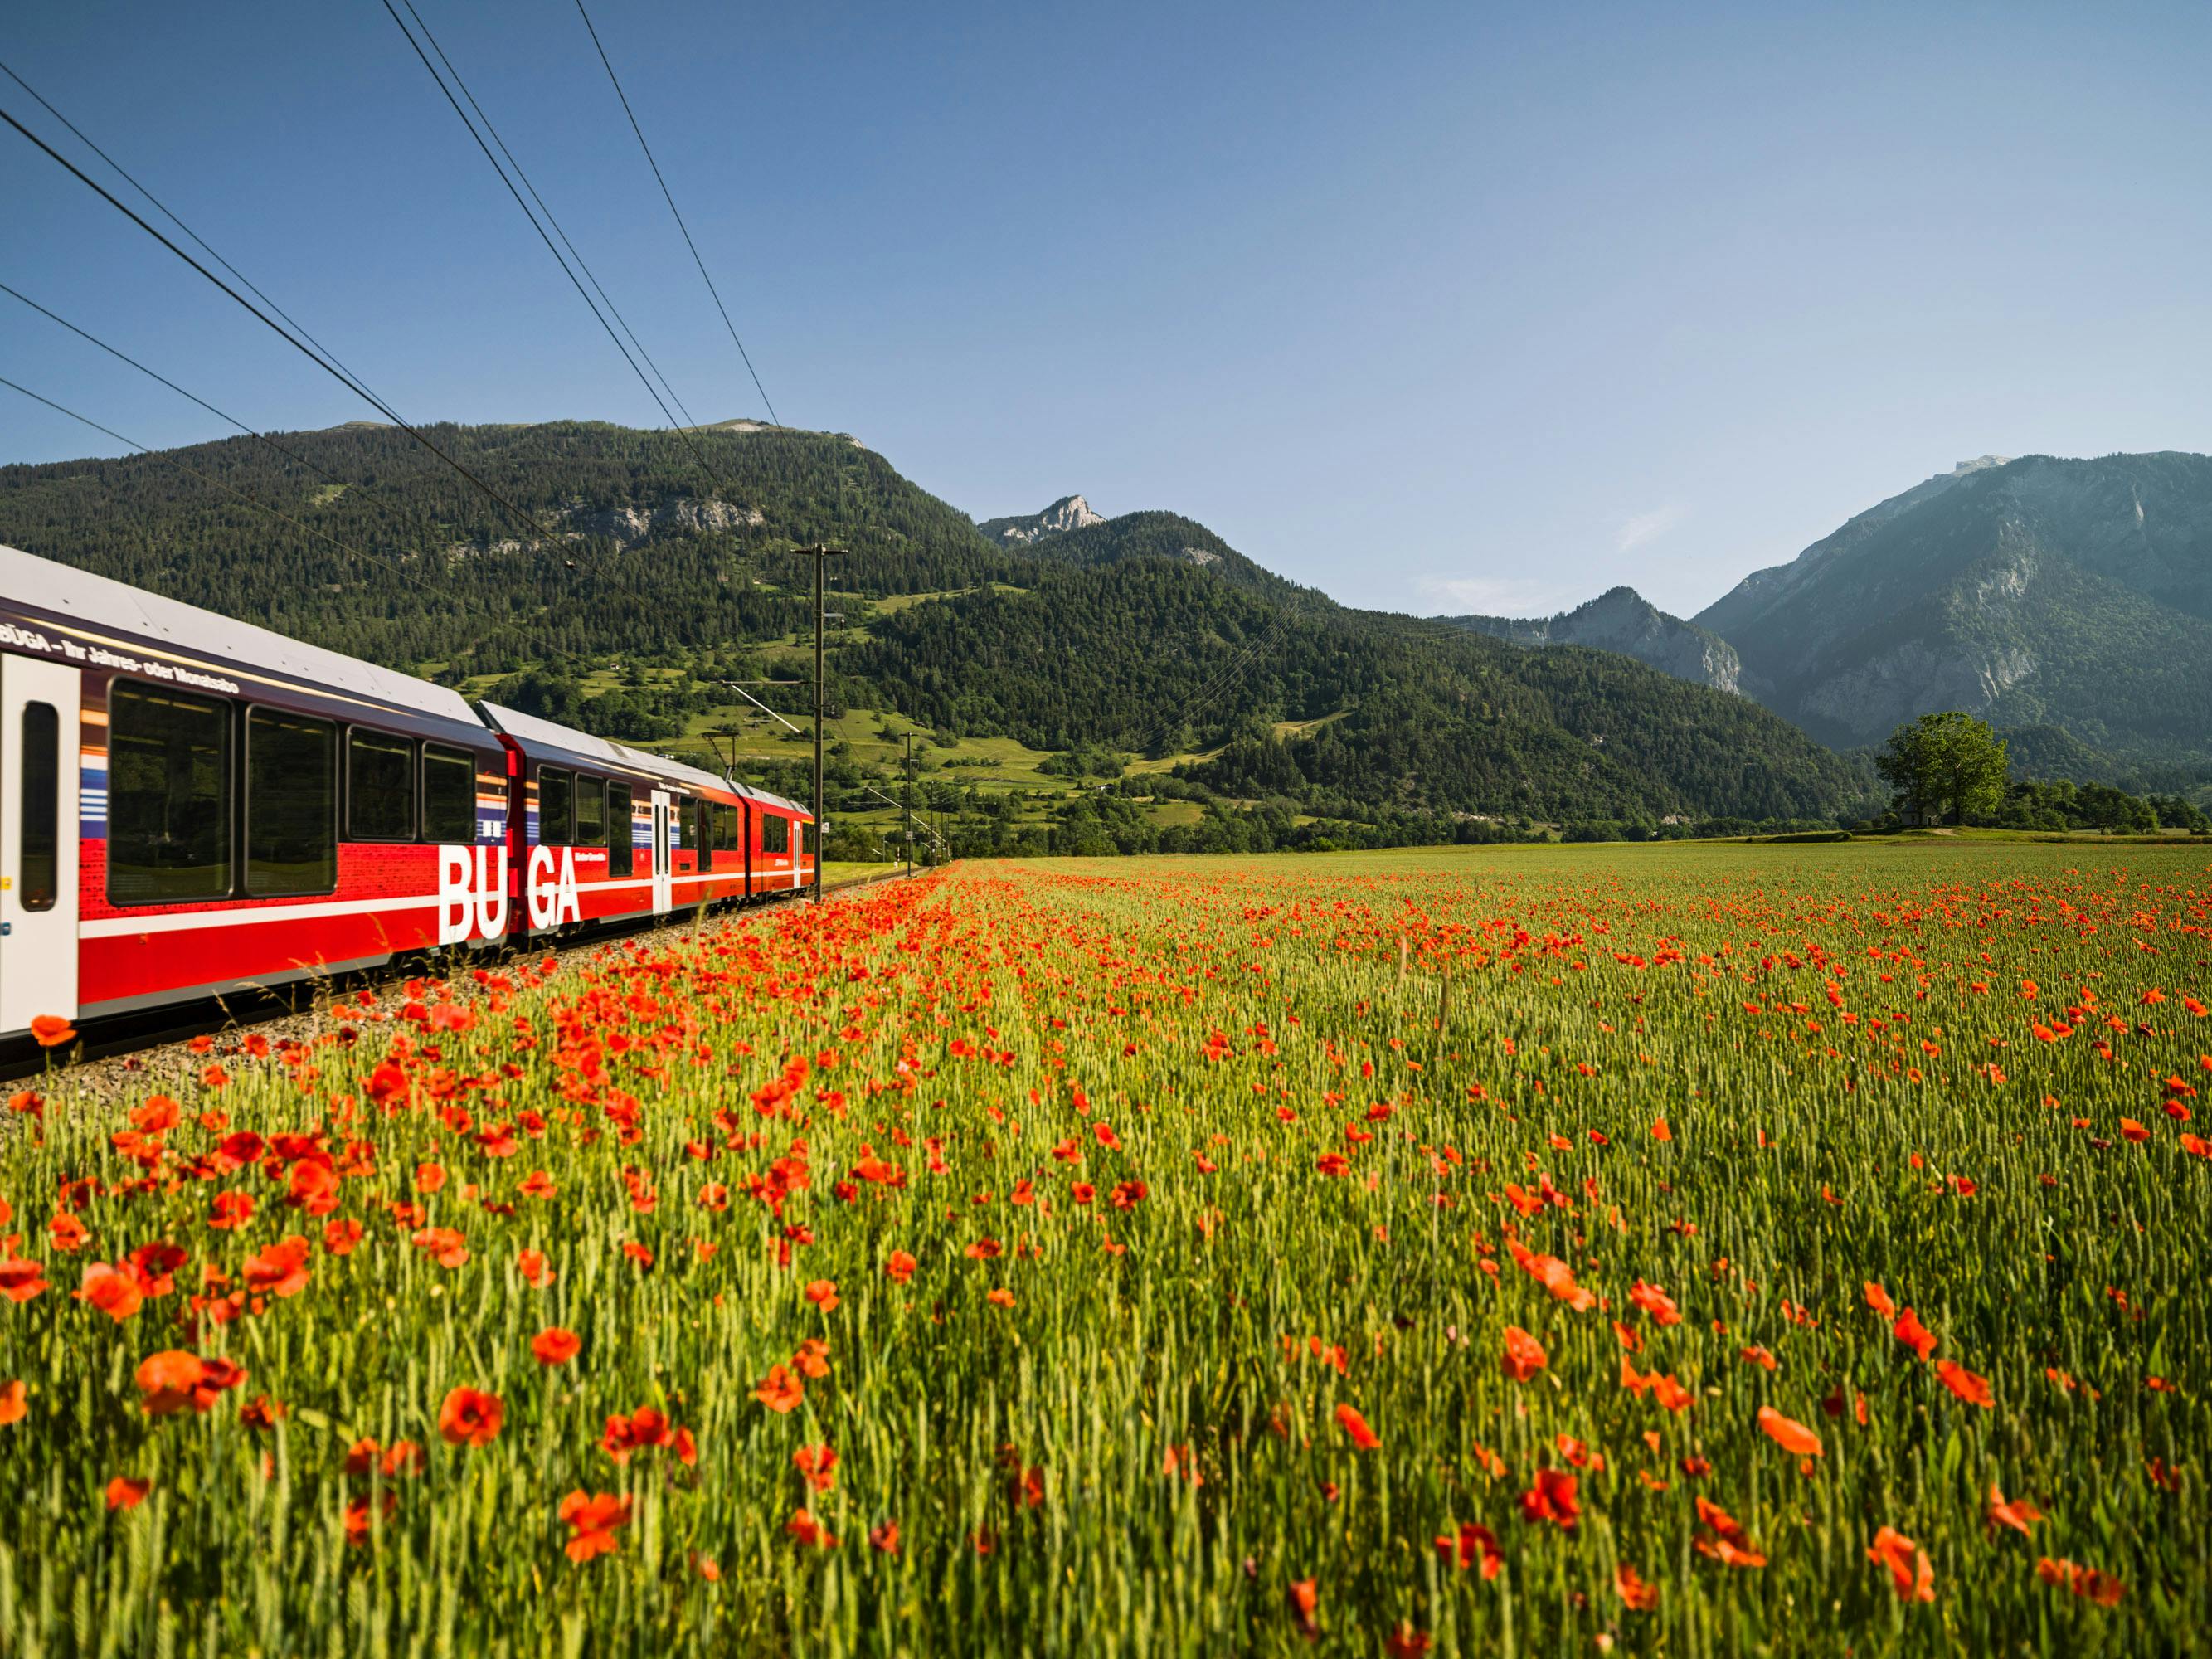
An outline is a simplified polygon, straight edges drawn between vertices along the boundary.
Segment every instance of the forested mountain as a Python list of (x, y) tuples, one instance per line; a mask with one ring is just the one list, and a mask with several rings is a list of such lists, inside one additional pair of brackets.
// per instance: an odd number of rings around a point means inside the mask
[(1631, 587), (1619, 586), (1575, 609), (1548, 618), (1526, 620), (1471, 615), (1441, 618), (1449, 624), (1528, 646), (1573, 644), (1622, 653), (1682, 679), (1729, 691), (1739, 690), (1741, 663), (1735, 648), (1714, 633), (1659, 610)]
[(1200, 523), (1165, 511), (1139, 511), (1044, 538), (1018, 550), (1017, 559), (1049, 565), (1097, 567), (1134, 559), (1158, 558), (1204, 570), (1218, 580), (1260, 592), (1285, 604), (1322, 598), (1265, 569)]
[(1802, 817), (1829, 815), (1869, 793), (1859, 771), (1754, 704), (1673, 678), (1620, 655), (1569, 647), (1537, 651), (1408, 618), (1345, 609), (1317, 594), (1229, 580), (1176, 552), (1045, 568), (1024, 592), (983, 591), (897, 612), (843, 660), (847, 673), (889, 689), (897, 706), (956, 731), (1001, 730), (1046, 748), (1096, 745), (1163, 755), (1229, 742), (1195, 776), (1232, 794), (1286, 797), (1332, 811), (1360, 801), (1434, 810), (1561, 817), (1705, 815)]
[(535, 668), (523, 691), (578, 720), (640, 718), (629, 693), (580, 700), (577, 677), (615, 657), (698, 665), (810, 626), (809, 567), (787, 550), (821, 540), (852, 549), (830, 577), (853, 631), (835, 647), (836, 695), (963, 736), (1009, 734), (1040, 748), (1209, 756), (1189, 769), (1194, 787), (1373, 822), (1385, 814), (1822, 817), (1861, 804), (1869, 780), (1762, 708), (1603, 651), (1522, 648), (1457, 629), (1347, 609), (1271, 574), (1195, 522), (1162, 512), (1083, 523), (1002, 546), (848, 437), (735, 422), (679, 436), (593, 423), (429, 428), (429, 435), (523, 510), (520, 523), (394, 429), (368, 424), (279, 437), (299, 461), (244, 438), (147, 457), (0, 469), (0, 540), (365, 657), (455, 678)]
[(811, 569), (778, 553), (794, 545), (831, 541), (853, 550), (833, 568), (832, 585), (879, 594), (941, 591), (1003, 576), (1008, 566), (964, 515), (922, 491), (849, 437), (736, 423), (680, 437), (594, 422), (530, 426), (428, 427), (425, 434), (532, 517), (522, 524), (396, 428), (366, 422), (276, 438), (300, 463), (245, 436), (148, 456), (0, 468), (0, 541), (352, 653), (404, 666), (447, 660), (477, 673), (608, 653), (659, 653), (786, 633), (811, 617)]
[(1971, 462), (1861, 514), (1788, 564), (1757, 573), (1694, 619), (1741, 653), (1745, 689), (1819, 737), (1841, 744), (1878, 741), (1902, 720), (1926, 711), (1965, 708), (2002, 727), (2044, 729), (2037, 745), (2052, 754), (2051, 729), (2103, 755), (2106, 766), (2212, 762), (2212, 457), (2163, 453), (2079, 460), (2040, 456)]

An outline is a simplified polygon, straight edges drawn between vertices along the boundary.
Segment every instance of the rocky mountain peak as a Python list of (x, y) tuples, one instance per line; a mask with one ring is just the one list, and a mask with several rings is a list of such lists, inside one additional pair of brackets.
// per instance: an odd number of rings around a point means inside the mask
[(1630, 655), (1676, 678), (1740, 694), (1741, 663), (1734, 648), (1707, 630), (1659, 610), (1632, 586), (1618, 586), (1577, 608), (1545, 619), (1517, 619), (1472, 616), (1441, 619), (1471, 631), (1487, 634), (1523, 646), (1579, 645)]
[(1094, 511), (1081, 495), (1072, 495), (1060, 498), (1039, 514), (979, 520), (978, 529), (988, 538), (1005, 546), (1029, 545), (1051, 536), (1063, 534), (1106, 522), (1105, 517)]

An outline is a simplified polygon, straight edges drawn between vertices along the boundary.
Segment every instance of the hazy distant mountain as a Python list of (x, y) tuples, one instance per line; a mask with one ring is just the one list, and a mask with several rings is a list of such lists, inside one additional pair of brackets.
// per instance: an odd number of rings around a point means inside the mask
[(2004, 726), (2057, 728), (2092, 749), (2141, 761), (2195, 761), (2212, 757), (2212, 457), (2170, 453), (2075, 460), (2039, 456), (1972, 460), (1859, 514), (1788, 564), (1758, 572), (1693, 619), (1741, 653), (1743, 689), (1825, 741), (1845, 745), (1881, 740), (1899, 721), (1928, 710), (1966, 708)]
[(1093, 511), (1082, 495), (1064, 496), (1037, 514), (996, 518), (978, 521), (977, 528), (985, 538), (1003, 547), (1030, 546), (1041, 539), (1107, 522), (1103, 516)]
[(1526, 646), (1575, 645), (1617, 652), (1634, 658), (1674, 677), (1733, 693), (1740, 690), (1741, 663), (1735, 649), (1713, 632), (1662, 611), (1632, 588), (1620, 586), (1575, 609), (1546, 619), (1522, 620), (1472, 615), (1440, 618), (1452, 625)]

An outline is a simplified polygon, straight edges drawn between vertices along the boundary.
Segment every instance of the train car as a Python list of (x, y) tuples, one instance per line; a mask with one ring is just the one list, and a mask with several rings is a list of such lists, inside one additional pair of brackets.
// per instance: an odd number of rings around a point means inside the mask
[(386, 963), (401, 951), (502, 939), (507, 759), (499, 741), (456, 692), (12, 549), (0, 548), (0, 1036), (23, 1031), (38, 1014), (79, 1019)]
[(487, 702), (480, 712), (514, 755), (508, 811), (509, 866), (516, 872), (517, 931), (532, 936), (621, 922), (799, 887), (811, 877), (811, 816), (787, 799), (731, 782), (697, 768)]
[[(481, 714), (458, 692), (13, 549), (0, 546), (0, 1042), (21, 1037), (40, 1015), (73, 1023), (387, 963), (401, 953), (487, 947), (587, 921), (611, 922), (800, 886), (811, 876), (811, 820), (792, 803), (657, 757), (504, 709)], [(557, 821), (548, 842), (538, 819), (550, 803)]]

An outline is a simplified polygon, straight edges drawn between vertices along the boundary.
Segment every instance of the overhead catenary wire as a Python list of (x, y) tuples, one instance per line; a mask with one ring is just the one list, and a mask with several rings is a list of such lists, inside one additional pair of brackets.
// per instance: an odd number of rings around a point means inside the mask
[(624, 112), (726, 329), (766, 408), (772, 423), (781, 423), (727, 312), (649, 145), (582, 0), (577, 0), (578, 9)]
[(341, 360), (272, 299), (242, 274), (125, 168), (3, 62), (0, 62), (0, 70), (73, 136), (213, 260), (341, 369), (347, 368)]
[(47, 143), (7, 110), (0, 107), (0, 118), (287, 343), (361, 398), (531, 531), (533, 536), (544, 536), (544, 527), (538, 520), (431, 441), (356, 377), (325, 353), (257, 306)]
[[(274, 507), (251, 493), (184, 461), (170, 451), (166, 458), (182, 470), (307, 534), (350, 556), (383, 566), (420, 586), (431, 586), (395, 562), (349, 544)], [(162, 453), (76, 410), (2, 375), (0, 385), (107, 436), (150, 458)], [(447, 590), (435, 590), (450, 602), (453, 597)]]
[(312, 459), (291, 449), (235, 417), (4, 283), (0, 283), (0, 291), (230, 424), (244, 435), (252, 437), (290, 460), (310, 470), (330, 483), (347, 483)]
[[(568, 264), (492, 150), (446, 82), (399, 15), (392, 0), (383, 0), (386, 8), (504, 185), (566, 276), (623, 356), (665, 417), (670, 427), (676, 430), (710, 481), (720, 482), (719, 475), (707, 460), (696, 442), (685, 428), (687, 422), (679, 422), (675, 413), (654, 386), (606, 316)], [(483, 116), (472, 94), (468, 94), (466, 88), (457, 70), (453, 69), (441, 47), (439, 53), (440, 59), (445, 62), (455, 84), (460, 86), (464, 94), (468, 95), (471, 106), (477, 108), (477, 115), (485, 129), (500, 145), (501, 151), (507, 154), (511, 164), (514, 159), (488, 118)], [(434, 48), (437, 45), (426, 25), (422, 25), (410, 0), (405, 0), (410, 15), (414, 15), (426, 39), (429, 39)], [(575, 262), (590, 276), (590, 272), (579, 254)], [(517, 176), (521, 176), (522, 171), (518, 163), (514, 165)], [(554, 221), (549, 209), (544, 214), (549, 222)], [(538, 194), (532, 186), (532, 193), (534, 198)], [(522, 180), (526, 186), (528, 183), (526, 176)], [(597, 286), (597, 279), (592, 277), (593, 285)], [(668, 396), (674, 398), (672, 388)], [(562, 233), (563, 241), (567, 240), (566, 234)], [(614, 309), (610, 301), (609, 310)], [(558, 230), (557, 221), (554, 228)], [(654, 373), (659, 373), (656, 364)]]
[(696, 424), (687, 407), (606, 292), (518, 161), (411, 0), (404, 0), (410, 14), (475, 112), (562, 242), (660, 386), (690, 423)]
[[(182, 460), (174, 452), (159, 452), (71, 408), (5, 377), (0, 377), (0, 385), (151, 458), (164, 459), (189, 474), (350, 556), (385, 568), (495, 629), (524, 629), (526, 624), (483, 611), (398, 562), (351, 544), (275, 507), (252, 493)], [(545, 641), (532, 641), (550, 657), (562, 659), (588, 672), (590, 663)], [(163, 379), (163, 382), (197, 403), (203, 401)]]

